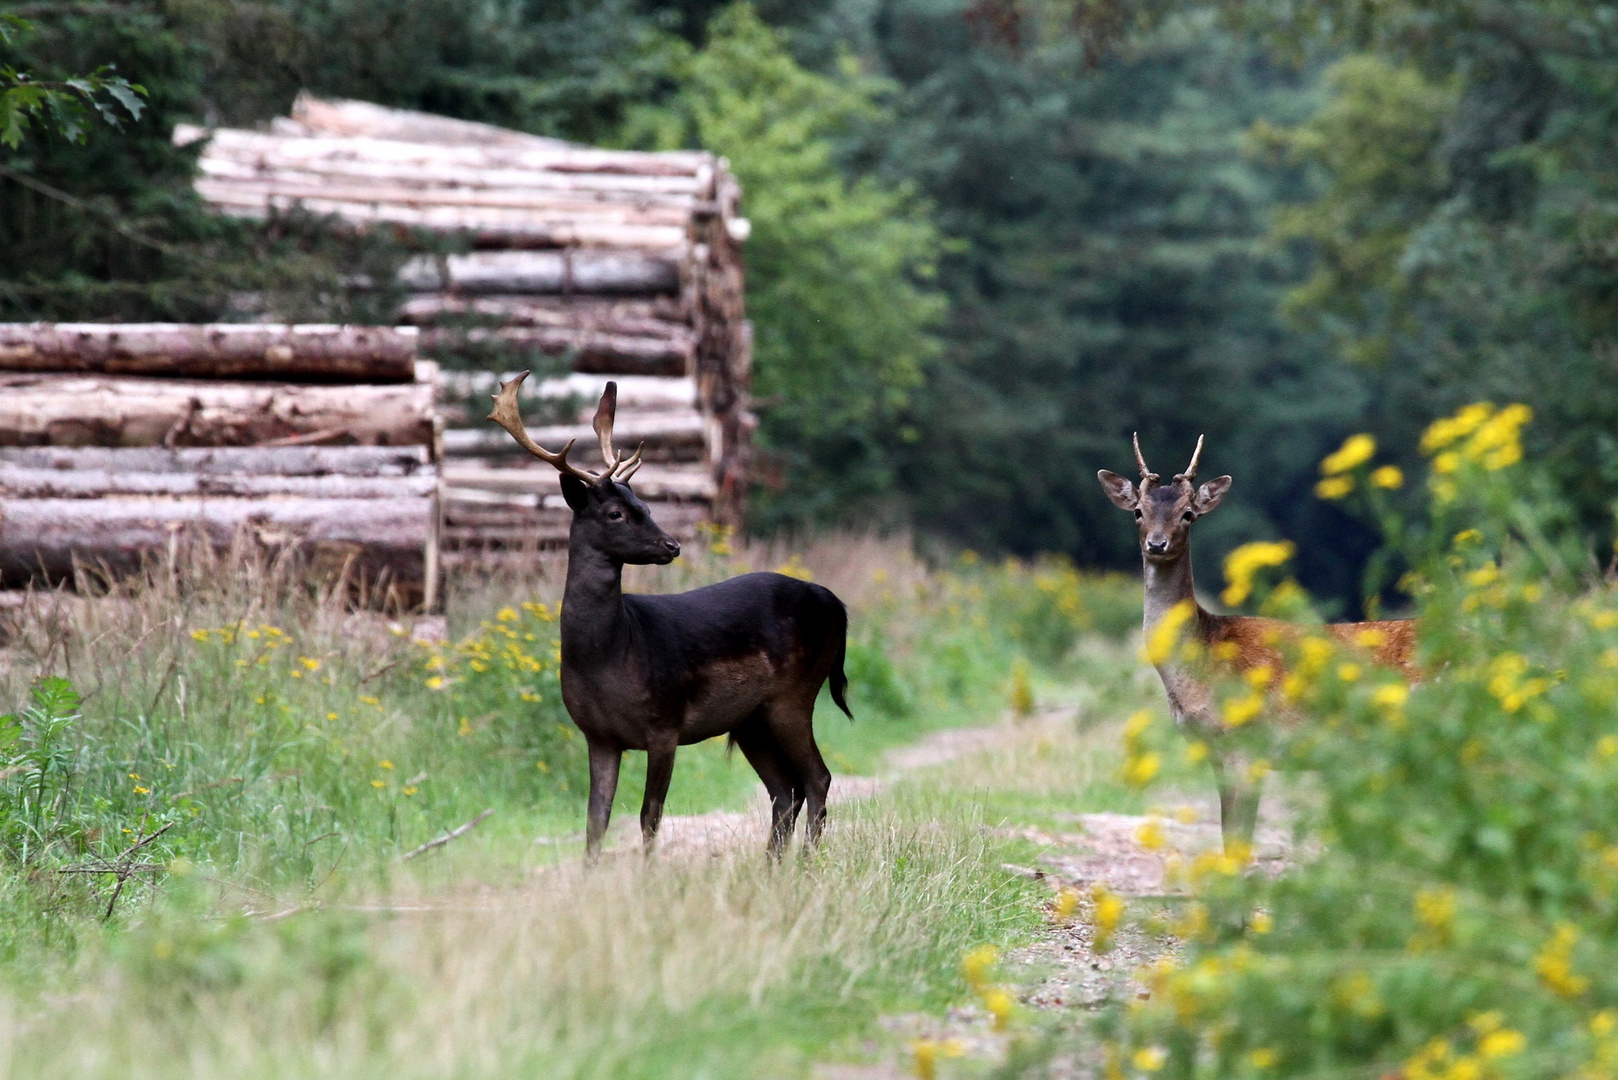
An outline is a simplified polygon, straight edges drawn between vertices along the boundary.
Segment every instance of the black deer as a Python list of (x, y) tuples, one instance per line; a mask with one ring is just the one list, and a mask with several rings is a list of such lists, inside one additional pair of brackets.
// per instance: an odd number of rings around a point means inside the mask
[(628, 486), (641, 461), (641, 449), (626, 460), (612, 448), (617, 384), (608, 382), (593, 420), (607, 469), (598, 475), (568, 463), (572, 440), (555, 454), (535, 444), (522, 423), (517, 400), (525, 372), (502, 385), (489, 418), (504, 427), (521, 447), (558, 469), (564, 497), (573, 514), (561, 624), (561, 686), (564, 704), (588, 744), (590, 768), (586, 858), (596, 859), (608, 823), (624, 750), (641, 750), (649, 756), (640, 828), (648, 851), (654, 843), (678, 747), (726, 734), (759, 775), (772, 801), (772, 822), (767, 850), (776, 857), (789, 841), (800, 810), (806, 808), (805, 843), (816, 844), (823, 826), (831, 776), (815, 742), (811, 718), (818, 692), (829, 676), (832, 701), (852, 718), (845, 700), (846, 608), (824, 587), (776, 573), (752, 573), (676, 595), (624, 595), (622, 566), (671, 563), (681, 546), (652, 520), (648, 508)]

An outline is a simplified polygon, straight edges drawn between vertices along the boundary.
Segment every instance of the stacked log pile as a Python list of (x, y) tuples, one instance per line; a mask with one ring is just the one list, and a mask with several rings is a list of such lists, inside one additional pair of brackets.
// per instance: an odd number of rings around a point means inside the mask
[(0, 584), (72, 580), (81, 568), (115, 575), (133, 569), (146, 557), (196, 537), (223, 549), (243, 536), (275, 551), (297, 546), (317, 562), (398, 586), (407, 600), (430, 600), (435, 590), (438, 535), (436, 364), (415, 360), (420, 333), (414, 328), (260, 325), (96, 324), (0, 324)]
[(606, 378), (620, 382), (618, 442), (627, 447), (645, 439), (647, 464), (634, 484), (661, 523), (687, 534), (703, 519), (738, 520), (752, 419), (746, 408), (752, 345), (743, 307), (740, 248), (749, 226), (737, 213), (740, 190), (723, 160), (702, 152), (647, 153), (599, 150), (487, 126), (353, 102), (304, 97), (268, 131), (178, 129), (177, 142), (208, 138), (200, 158), (199, 193), (221, 213), (262, 218), (298, 206), (364, 228), (383, 222), (457, 237), (462, 254), (413, 259), (399, 273), (407, 294), (397, 321), (421, 328), (423, 351), (445, 360), (445, 551), (468, 557), (554, 545), (565, 540), (568, 518), (553, 471), (518, 452), (507, 435), (483, 421), (501, 363), (486, 358), (542, 353), (572, 375), (531, 381), (524, 400), (555, 423), (535, 429), (544, 446), (579, 437), (579, 452), (595, 443), (585, 425)]

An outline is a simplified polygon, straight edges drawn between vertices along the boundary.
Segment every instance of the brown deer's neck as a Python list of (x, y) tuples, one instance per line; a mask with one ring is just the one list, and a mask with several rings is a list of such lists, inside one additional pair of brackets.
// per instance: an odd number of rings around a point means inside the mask
[(622, 566), (597, 549), (583, 544), (570, 544), (560, 626), (565, 662), (577, 663), (612, 654), (625, 629), (622, 583)]
[(1144, 610), (1143, 621), (1145, 632), (1149, 635), (1166, 614), (1179, 603), (1187, 599), (1196, 604), (1190, 549), (1188, 545), (1183, 554), (1171, 562), (1155, 562), (1143, 559), (1144, 581)]

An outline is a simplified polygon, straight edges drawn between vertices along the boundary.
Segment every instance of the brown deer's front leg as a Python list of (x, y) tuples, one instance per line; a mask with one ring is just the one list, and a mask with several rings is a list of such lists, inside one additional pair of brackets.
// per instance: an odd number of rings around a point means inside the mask
[(592, 864), (599, 859), (602, 840), (607, 830), (621, 766), (621, 750), (591, 740), (588, 744), (589, 753), (590, 785), (587, 815), (586, 860)]
[(640, 819), (644, 849), (648, 854), (652, 851), (663, 811), (664, 803), (671, 781), (678, 741), (677, 733), (671, 733), (665, 738), (660, 736), (648, 746), (647, 772), (643, 802)]
[(1261, 797), (1261, 783), (1248, 778), (1246, 761), (1239, 755), (1224, 755), (1215, 753), (1211, 758), (1220, 802), (1222, 839), (1227, 854), (1232, 852), (1234, 840), (1250, 850), (1256, 826)]

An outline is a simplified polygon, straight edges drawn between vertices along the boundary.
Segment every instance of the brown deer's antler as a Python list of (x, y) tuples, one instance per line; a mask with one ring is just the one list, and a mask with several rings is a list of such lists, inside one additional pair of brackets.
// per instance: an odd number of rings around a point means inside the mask
[(1160, 479), (1159, 475), (1151, 472), (1144, 459), (1138, 440), (1138, 432), (1132, 434), (1132, 440), (1134, 451), (1141, 477), (1141, 486), (1143, 490), (1148, 483), (1157, 483)]
[(1195, 478), (1199, 460), (1203, 449), (1205, 435), (1200, 435), (1187, 469), (1184, 473), (1175, 475), (1175, 483), (1184, 482), (1190, 484)]
[(641, 465), (644, 442), (626, 461), (613, 447), (613, 429), (616, 410), (617, 388), (615, 381), (608, 381), (598, 404), (593, 423), (593, 427), (600, 442), (602, 456), (607, 468), (603, 478), (627, 483)]
[(571, 464), (566, 458), (575, 441), (570, 439), (560, 452), (549, 452), (532, 440), (523, 424), (518, 406), (519, 387), (529, 374), (525, 371), (501, 385), (499, 393), (493, 396), (494, 406), (488, 418), (508, 431), (520, 447), (556, 468), (559, 472), (570, 475), (592, 485), (597, 482), (598, 477)]

